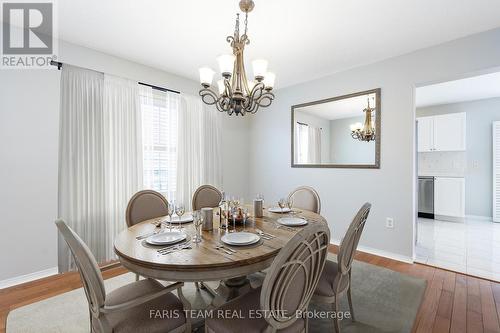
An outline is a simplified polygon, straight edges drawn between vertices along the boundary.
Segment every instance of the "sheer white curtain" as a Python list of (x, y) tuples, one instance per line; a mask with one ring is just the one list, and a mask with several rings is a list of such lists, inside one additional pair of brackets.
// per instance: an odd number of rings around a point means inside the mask
[[(129, 197), (138, 189), (141, 182), (140, 166), (141, 152), (139, 147), (140, 137), (137, 83), (72, 66), (64, 65), (61, 76), (60, 136), (59, 171), (59, 192), (58, 215), (66, 221), (87, 244), (99, 262), (109, 261), (114, 258), (113, 241), (117, 233), (125, 227), (124, 213)], [(59, 237), (59, 271), (65, 271), (73, 267), (72, 258), (64, 242)]]
[(317, 164), (321, 163), (321, 128), (309, 125), (308, 128), (308, 139), (307, 162), (313, 164)]
[(135, 81), (104, 74), (104, 147), (105, 189), (106, 235), (107, 239), (105, 243), (106, 251), (104, 260), (109, 260), (116, 257), (113, 250), (114, 239), (120, 231), (126, 228), (125, 215), (127, 204), (132, 195), (142, 188), (142, 164), (141, 125), (141, 115), (139, 103), (139, 84)]
[(299, 164), (303, 164), (308, 163), (308, 127), (306, 124), (296, 123), (295, 130), (296, 134), (295, 135), (295, 141), (294, 145), (295, 149), (294, 154), (294, 158), (295, 162)]
[(140, 91), (140, 99), (142, 115), (143, 147), (143, 184), (144, 188), (156, 190), (161, 193), (169, 200), (175, 200), (177, 185), (177, 157), (178, 135), (178, 121), (181, 98), (179, 94), (160, 91), (147, 86), (141, 86)]
[(221, 188), (223, 180), (222, 172), (221, 125), (221, 118), (222, 114), (213, 110), (207, 110), (205, 106), (201, 101), (199, 97), (188, 95), (182, 95), (181, 108), (179, 113), (178, 140), (177, 175), (177, 201), (183, 203), (187, 209), (191, 208), (192, 200), (192, 195), (198, 186), (205, 184), (209, 184)]

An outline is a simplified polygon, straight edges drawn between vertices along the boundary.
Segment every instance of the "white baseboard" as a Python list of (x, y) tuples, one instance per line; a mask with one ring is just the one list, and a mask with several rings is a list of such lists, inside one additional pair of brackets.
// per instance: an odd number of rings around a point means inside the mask
[(58, 267), (53, 267), (48, 269), (16, 277), (15, 277), (0, 281), (0, 289), (2, 289), (14, 286), (20, 284), (32, 281), (53, 275), (59, 274), (58, 273)]
[[(358, 245), (357, 250), (363, 252), (364, 252), (378, 256), (383, 257), (402, 262), (411, 264), (414, 262), (412, 258), (398, 254), (382, 250), (364, 246)], [(331, 244), (335, 245), (339, 245), (341, 241), (337, 240), (331, 240)]]
[(492, 216), (484, 216), (470, 215), (466, 215), (467, 220), (468, 219), (471, 219), (483, 221), (493, 221), (493, 220)]

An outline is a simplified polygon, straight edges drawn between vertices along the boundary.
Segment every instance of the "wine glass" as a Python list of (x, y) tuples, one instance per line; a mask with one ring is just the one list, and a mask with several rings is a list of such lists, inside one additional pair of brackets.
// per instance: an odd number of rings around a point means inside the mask
[(167, 213), (167, 214), (169, 217), (169, 228), (171, 231), (172, 227), (172, 215), (174, 214), (175, 208), (174, 204), (171, 200), (171, 202), (168, 202)]
[(233, 232), (236, 232), (236, 222), (235, 224), (237, 217), (238, 219), (239, 211), (238, 213), (238, 208), (234, 207), (236, 208), (233, 208), (232, 214), (233, 224)]
[(181, 220), (182, 216), (185, 212), (185, 206), (181, 203), (182, 204), (177, 204), (175, 208), (175, 212), (176, 214), (179, 218), (179, 227), (181, 224)]
[(294, 216), (293, 215), (293, 211), (292, 209), (293, 205), (293, 201), (292, 197), (289, 197), (286, 202), (286, 206), (288, 207), (290, 211), (290, 215)]
[(278, 205), (280, 207), (281, 211), (282, 214), (283, 212), (283, 208), (285, 208), (286, 204), (286, 200), (283, 198), (281, 198), (280, 200), (279, 198)]
[(239, 207), (241, 203), (241, 198), (239, 197), (234, 197), (233, 199), (233, 203), (235, 208)]
[(249, 216), (249, 209), (247, 208), (243, 208), (242, 212), (243, 216), (243, 227), (245, 230), (246, 226), (246, 223)]
[(203, 223), (203, 217), (200, 211), (196, 211), (194, 212), (193, 213), (193, 219), (195, 230), (195, 235), (193, 238), (193, 243), (199, 243), (202, 241), (200, 229)]

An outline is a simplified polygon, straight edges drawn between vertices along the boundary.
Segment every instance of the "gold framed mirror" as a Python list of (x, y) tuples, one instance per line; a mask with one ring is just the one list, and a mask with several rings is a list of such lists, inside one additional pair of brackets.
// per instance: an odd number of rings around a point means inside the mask
[(309, 168), (371, 168), (376, 169), (380, 168), (381, 107), (381, 88), (369, 90), (331, 98), (291, 106), (291, 166)]

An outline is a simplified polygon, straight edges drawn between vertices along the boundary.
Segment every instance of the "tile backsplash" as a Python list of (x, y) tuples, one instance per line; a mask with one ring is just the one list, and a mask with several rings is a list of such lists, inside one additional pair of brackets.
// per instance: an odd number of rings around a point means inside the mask
[(467, 167), (466, 152), (428, 152), (424, 153), (418, 153), (418, 175), (440, 175), (461, 176), (465, 175), (466, 169)]

